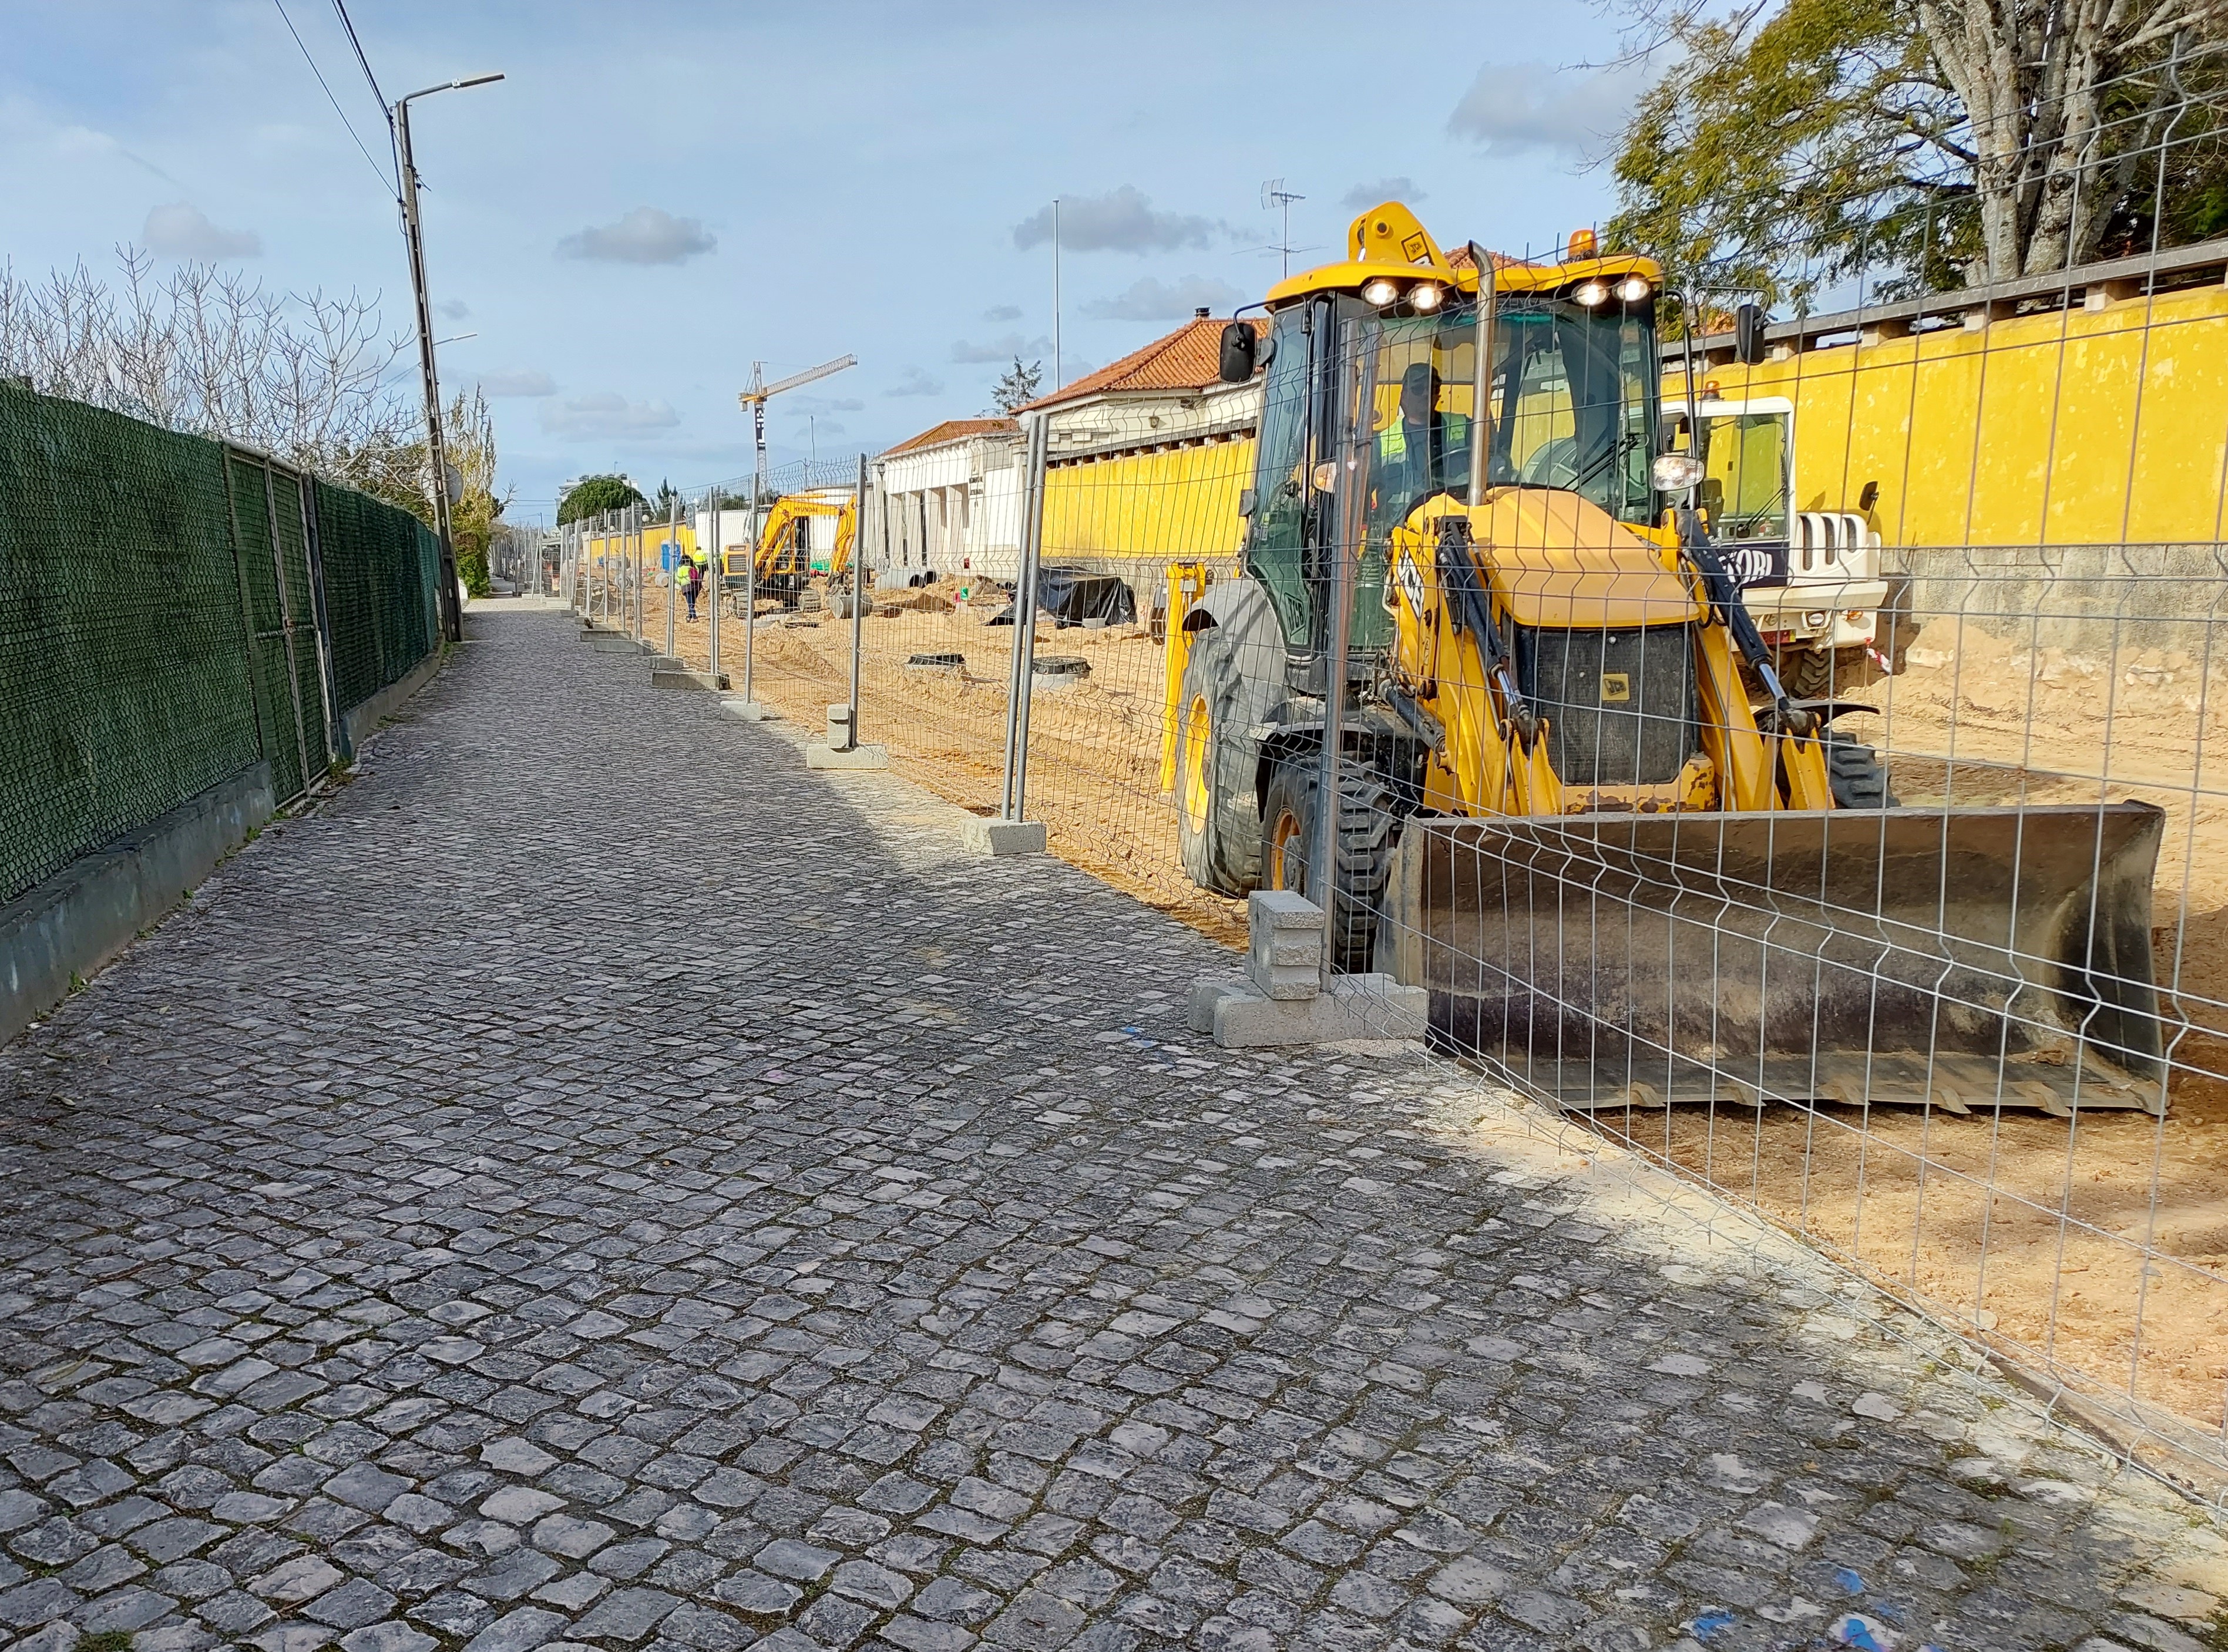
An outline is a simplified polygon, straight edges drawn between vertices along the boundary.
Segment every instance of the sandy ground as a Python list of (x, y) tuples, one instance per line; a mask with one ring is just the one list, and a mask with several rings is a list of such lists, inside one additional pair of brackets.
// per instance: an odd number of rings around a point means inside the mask
[[(2072, 1121), (2025, 1111), (1961, 1118), (1898, 1109), (1697, 1107), (1597, 1117), (1596, 1122), (1981, 1331), (2217, 1432), (2228, 1429), (2228, 811), (2213, 738), (2228, 713), (2228, 667), (2212, 678), (2177, 656), (2095, 661), (1937, 626), (1922, 632), (1907, 675), (1862, 692), (1881, 712), (1845, 718), (1843, 727), (1886, 751), (1893, 787), (1905, 804), (2064, 802), (2142, 797), (2169, 811), (2153, 910), (2158, 973), (2195, 1029), (2179, 1041), (2168, 1117), (2086, 1111)], [(1243, 906), (1197, 891), (1176, 868), (1173, 813), (1158, 784), (1164, 701), (1161, 650), (1138, 626), (1093, 631), (1044, 625), (1037, 657), (1082, 657), (1089, 675), (1033, 696), (1028, 813), (1047, 823), (1053, 851), (1168, 914), (1234, 945), (1244, 942)], [(904, 593), (863, 622), (861, 739), (887, 744), (894, 768), (961, 804), (990, 813), (1001, 797), (1011, 630), (986, 624), (1003, 599), (956, 611), (940, 594)], [(755, 631), (753, 693), (810, 727), (848, 693), (851, 623), (826, 615), (780, 615), (768, 608)], [(742, 624), (725, 621), (722, 664), (741, 687)], [(681, 656), (705, 662), (704, 625), (679, 627)], [(960, 666), (911, 666), (912, 656), (952, 654)], [(653, 592), (647, 634), (662, 638), (664, 620)]]

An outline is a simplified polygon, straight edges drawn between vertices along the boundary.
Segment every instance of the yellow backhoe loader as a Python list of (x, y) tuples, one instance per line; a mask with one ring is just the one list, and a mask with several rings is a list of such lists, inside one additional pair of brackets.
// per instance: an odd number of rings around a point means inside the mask
[(2164, 1060), (2149, 951), (2148, 895), (2163, 817), (2148, 804), (1902, 810), (1874, 752), (1834, 726), (1866, 707), (1790, 695), (1693, 503), (1702, 462), (1659, 442), (1661, 270), (1642, 256), (1604, 256), (1582, 235), (1557, 264), (1448, 258), (1407, 209), (1390, 202), (1354, 221), (1347, 260), (1285, 279), (1268, 295), (1269, 328), (1235, 321), (1222, 338), (1226, 381), (1267, 370), (1241, 577), (1206, 586), (1192, 567), (1169, 630), (1171, 778), (1183, 867), (1200, 886), (1234, 896), (1261, 886), (1296, 889), (1327, 909), (1335, 967), (1384, 970), (1428, 991), (1432, 1038), (1577, 1109), (1713, 1099), (1920, 1103), (1961, 1112), (1994, 1105), (2163, 1107)]
[[(810, 540), (810, 522), (815, 518), (836, 518), (836, 541), (827, 573), (829, 590), (848, 589), (852, 552), (856, 535), (857, 509), (855, 498), (833, 499), (805, 495), (785, 495), (771, 507), (760, 530), (756, 550), (755, 588), (759, 597), (779, 599), (785, 607), (797, 608), (811, 588), (814, 571)], [(724, 587), (740, 602), (746, 573), (743, 548), (733, 547), (724, 554), (721, 573)]]

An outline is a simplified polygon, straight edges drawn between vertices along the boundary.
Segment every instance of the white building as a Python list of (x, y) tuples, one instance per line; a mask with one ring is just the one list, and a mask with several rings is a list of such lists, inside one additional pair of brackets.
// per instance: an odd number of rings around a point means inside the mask
[[(1264, 377), (1259, 374), (1242, 385), (1225, 384), (1219, 376), (1220, 337), (1228, 318), (1217, 320), (1201, 308), (1192, 320), (1137, 350), (1034, 400), (1019, 411), (1045, 413), (1048, 419), (1047, 463), (1052, 471), (1088, 461), (1139, 457), (1223, 441), (1251, 439), (1257, 431), (1264, 400)], [(1266, 332), (1266, 323), (1255, 321), (1257, 331)]]
[(1018, 425), (1008, 418), (949, 419), (885, 451), (879, 463), (889, 515), (887, 560), (880, 544), (872, 550), (879, 584), (902, 586), (969, 575), (1010, 582), (1018, 573), (1021, 514), (1022, 439)]

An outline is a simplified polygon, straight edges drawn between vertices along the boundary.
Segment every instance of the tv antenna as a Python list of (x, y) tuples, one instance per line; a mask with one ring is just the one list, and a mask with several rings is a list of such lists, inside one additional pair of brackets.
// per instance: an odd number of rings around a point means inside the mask
[(1286, 189), (1284, 178), (1279, 177), (1264, 182), (1261, 189), (1261, 205), (1264, 209), (1280, 209), (1282, 215), (1282, 226), (1277, 249), (1283, 256), (1283, 275), (1290, 277), (1290, 253), (1294, 250), (1290, 242), (1290, 208), (1292, 202), (1306, 199), (1303, 195)]

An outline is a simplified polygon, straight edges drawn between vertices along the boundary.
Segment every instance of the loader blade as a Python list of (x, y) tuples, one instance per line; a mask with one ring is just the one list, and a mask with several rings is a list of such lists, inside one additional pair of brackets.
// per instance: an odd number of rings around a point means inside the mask
[(1380, 967), (1428, 989), (1433, 1039), (1577, 1110), (1711, 1100), (1929, 1104), (1956, 1112), (2009, 1105), (2063, 1113), (2076, 1105), (2163, 1109), (2165, 1065), (2150, 945), (2151, 888), (2163, 811), (2134, 802), (2100, 806), (1469, 818), (1418, 815), (1406, 823), (1398, 851)]

